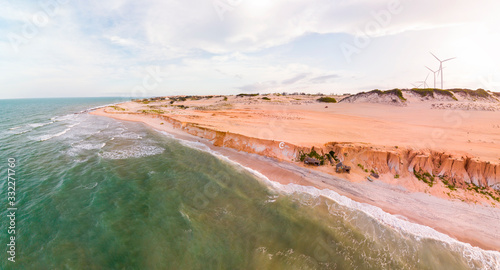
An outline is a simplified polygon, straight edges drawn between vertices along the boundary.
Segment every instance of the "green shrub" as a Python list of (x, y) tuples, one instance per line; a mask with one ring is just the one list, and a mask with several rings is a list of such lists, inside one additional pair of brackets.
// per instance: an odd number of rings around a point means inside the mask
[(269, 100), (267, 101), (271, 100), (271, 99), (267, 97), (266, 97), (261, 98), (264, 100)]
[(426, 183), (431, 187), (433, 186), (435, 180), (434, 176), (427, 172), (422, 173), (421, 169), (419, 172), (415, 171), (414, 170), (414, 174), (417, 179)]
[(164, 112), (163, 110), (157, 109), (150, 109), (148, 110), (141, 110), (142, 113), (159, 114), (163, 114)]
[(324, 156), (322, 156), (315, 151), (314, 147), (313, 146), (310, 152), (311, 153), (305, 153), (301, 152), (300, 155), (300, 161), (304, 161), (306, 156), (313, 158), (315, 158), (319, 160), (320, 161), (320, 165), (324, 165)]
[(399, 179), (400, 177), (399, 173), (398, 175), (397, 173), (394, 177), (395, 179)]
[(249, 97), (258, 96), (259, 94), (260, 93), (250, 94), (241, 93), (236, 96), (238, 97)]
[(337, 103), (337, 100), (335, 98), (329, 97), (322, 97), (316, 100), (319, 102), (330, 103)]
[(498, 202), (500, 202), (500, 197), (495, 196), (494, 193), (496, 193), (500, 195), (499, 191), (494, 191), (493, 193), (488, 191), (484, 191), (486, 190), (486, 187), (479, 187), (472, 183), (471, 183), (469, 184), (468, 185), (468, 190), (473, 190), (477, 193), (479, 193), (483, 195), (491, 197), (494, 200)]
[(457, 189), (454, 185), (449, 183), (449, 181), (443, 176), (441, 176), (439, 177), (445, 186), (452, 191), (456, 191)]
[(114, 110), (121, 111), (125, 111), (125, 109), (117, 106), (108, 106), (110, 107), (114, 109)]

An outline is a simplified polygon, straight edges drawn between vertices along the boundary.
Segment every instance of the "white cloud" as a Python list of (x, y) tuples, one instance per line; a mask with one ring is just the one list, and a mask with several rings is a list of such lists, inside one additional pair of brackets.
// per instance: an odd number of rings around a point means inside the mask
[[(390, 0), (363, 0), (351, 1), (311, 0), (239, 1), (219, 0), (231, 4), (221, 18), (214, 7), (214, 1), (197, 0), (179, 1), (154, 0), (145, 2), (126, 0), (98, 1), (73, 1), (59, 6), (46, 25), (37, 28), (38, 33), (19, 46), (19, 53), (14, 51), (8, 39), (0, 37), (1, 84), (17, 91), (0, 92), (0, 98), (17, 93), (21, 96), (31, 95), (41, 89), (53, 91), (55, 95), (59, 89), (81, 89), (74, 95), (99, 95), (103, 92), (127, 93), (144, 79), (147, 67), (158, 66), (170, 75), (158, 87), (148, 93), (154, 95), (178, 89), (192, 93), (215, 91), (257, 91), (309, 89), (313, 92), (333, 89), (364, 90), (365, 86), (399, 87), (426, 75), (422, 65), (432, 65), (428, 51), (460, 57), (449, 68), (450, 85), (474, 86), (479, 80), (460, 74), (490, 74), (500, 59), (497, 51), (500, 41), (497, 16), (498, 4), (492, 0), (478, 2), (445, 0), (438, 3), (430, 0), (417, 1), (401, 0), (401, 12), (386, 17)], [(4, 33), (12, 33), (22, 36), (23, 27), (38, 12), (45, 12), (38, 2), (31, 3), (4, 1), (0, 3), (3, 11), (0, 15), (0, 30)], [(370, 32), (372, 41), (348, 64), (339, 53), (339, 42), (351, 42), (375, 23), (384, 25)], [(328, 36), (336, 40), (329, 52), (314, 52), (314, 45), (321, 46)], [(309, 51), (303, 48), (303, 42), (312, 42)]]

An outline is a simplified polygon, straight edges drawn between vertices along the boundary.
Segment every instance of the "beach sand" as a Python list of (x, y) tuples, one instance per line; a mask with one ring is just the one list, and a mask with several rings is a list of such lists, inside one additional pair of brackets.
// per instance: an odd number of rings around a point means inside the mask
[[(463, 112), (463, 116), (449, 115), (445, 112), (419, 108), (427, 104), (417, 104), (413, 107), (405, 108), (406, 113), (401, 113), (401, 108), (377, 104), (318, 104), (311, 99), (286, 103), (282, 97), (271, 103), (260, 100), (254, 101), (246, 97), (239, 98), (232, 96), (227, 103), (223, 98), (179, 103), (191, 107), (197, 106), (197, 110), (170, 109), (165, 107), (165, 113), (179, 121), (193, 123), (208, 128), (223, 131), (229, 131), (255, 138), (268, 139), (307, 146), (320, 145), (330, 141), (364, 142), (385, 147), (401, 146), (416, 147), (433, 132), (443, 131), (447, 137), (434, 136), (432, 140), (437, 148), (456, 153), (468, 153), (490, 160), (498, 159), (500, 130), (494, 126), (497, 114), (491, 115), (486, 112)], [(381, 181), (369, 182), (354, 173), (350, 175), (332, 175), (329, 171), (314, 169), (296, 162), (287, 162), (226, 147), (214, 146), (212, 141), (188, 134), (180, 128), (175, 128), (163, 119), (135, 113), (145, 109), (156, 109), (164, 103), (150, 103), (146, 105), (135, 102), (128, 102), (113, 108), (99, 109), (90, 113), (122, 120), (141, 122), (155, 129), (166, 132), (179, 139), (201, 143), (210, 149), (244, 166), (259, 172), (271, 180), (284, 184), (294, 184), (332, 190), (355, 201), (376, 206), (389, 213), (416, 223), (431, 227), (456, 239), (487, 250), (500, 250), (500, 209), (478, 200), (476, 204), (439, 196), (445, 191), (444, 187), (433, 187), (430, 193), (425, 184), (411, 179), (394, 180), (386, 178)], [(462, 196), (473, 196), (466, 192)]]

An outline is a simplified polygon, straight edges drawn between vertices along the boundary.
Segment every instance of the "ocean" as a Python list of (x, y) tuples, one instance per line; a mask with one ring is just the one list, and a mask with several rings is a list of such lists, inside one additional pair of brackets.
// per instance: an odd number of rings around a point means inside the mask
[(279, 184), (193, 143), (182, 141), (139, 123), (121, 121), (87, 114), (88, 109), (122, 101), (118, 98), (74, 98), (70, 99), (34, 99), (0, 100), (0, 217), (1, 269), (287, 269), (500, 269), (500, 253), (482, 250), (449, 238), (427, 227), (407, 222), (371, 206), (354, 202), (331, 191), (320, 191), (313, 188)]

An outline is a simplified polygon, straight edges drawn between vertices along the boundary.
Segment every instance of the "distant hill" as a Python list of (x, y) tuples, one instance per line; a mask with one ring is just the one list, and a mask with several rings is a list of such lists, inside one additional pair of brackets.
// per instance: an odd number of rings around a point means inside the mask
[(379, 103), (397, 105), (401, 106), (405, 106), (407, 99), (403, 95), (402, 90), (398, 89), (383, 91), (377, 89), (367, 92), (363, 92), (353, 95), (346, 97), (339, 102), (356, 103)]

